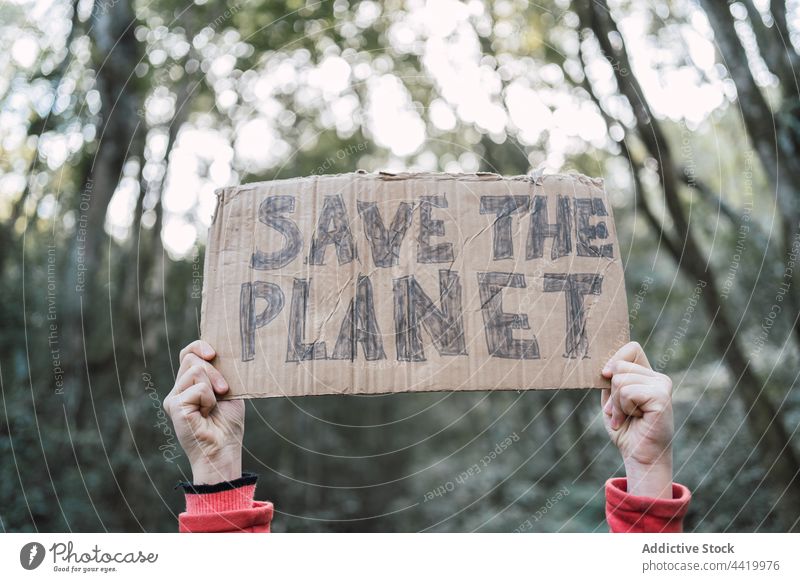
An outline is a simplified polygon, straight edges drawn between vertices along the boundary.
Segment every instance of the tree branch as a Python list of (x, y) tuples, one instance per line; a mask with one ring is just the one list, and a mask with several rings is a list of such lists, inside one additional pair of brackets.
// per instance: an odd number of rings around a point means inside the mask
[[(580, 21), (592, 30), (613, 70), (619, 90), (628, 100), (634, 112), (640, 137), (652, 156), (660, 162), (659, 176), (663, 189), (666, 205), (677, 231), (678, 240), (684, 239), (684, 246), (678, 258), (678, 267), (691, 277), (706, 284), (701, 297), (711, 319), (713, 342), (723, 350), (721, 356), (730, 368), (735, 380), (735, 392), (741, 399), (747, 411), (749, 425), (767, 464), (771, 463), (777, 479), (786, 484), (793, 503), (800, 503), (800, 485), (796, 480), (800, 466), (795, 450), (791, 445), (779, 411), (764, 390), (750, 366), (750, 362), (738, 342), (737, 335), (741, 322), (736, 327), (728, 317), (720, 298), (713, 271), (708, 260), (704, 259), (684, 214), (678, 194), (681, 177), (663, 132), (643, 96), (640, 85), (633, 74), (623, 38), (610, 14), (606, 0), (596, 0), (579, 12)], [(611, 33), (619, 40), (614, 47), (610, 39)]]

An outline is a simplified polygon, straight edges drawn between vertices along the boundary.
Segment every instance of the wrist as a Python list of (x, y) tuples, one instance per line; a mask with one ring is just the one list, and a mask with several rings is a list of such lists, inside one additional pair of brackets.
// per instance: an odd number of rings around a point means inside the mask
[(213, 484), (225, 482), (229, 482), (242, 477), (242, 467), (241, 452), (231, 454), (225, 454), (212, 457), (208, 456), (191, 462), (192, 476), (193, 483), (197, 485), (206, 484)]
[(663, 454), (665, 458), (653, 463), (643, 463), (630, 459), (625, 460), (625, 465), (627, 481), (627, 492), (632, 495), (644, 497), (663, 499), (672, 499), (673, 470), (672, 466), (671, 451)]

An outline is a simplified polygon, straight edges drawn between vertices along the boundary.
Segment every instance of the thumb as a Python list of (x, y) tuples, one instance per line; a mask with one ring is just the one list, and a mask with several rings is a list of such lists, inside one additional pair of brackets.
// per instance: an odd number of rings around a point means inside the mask
[(612, 403), (610, 398), (611, 394), (611, 389), (601, 389), (601, 409), (603, 413), (607, 416), (611, 416), (611, 407)]

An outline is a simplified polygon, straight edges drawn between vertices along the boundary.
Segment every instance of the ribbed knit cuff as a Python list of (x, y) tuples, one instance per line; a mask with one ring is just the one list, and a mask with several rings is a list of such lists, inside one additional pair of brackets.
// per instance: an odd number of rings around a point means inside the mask
[(691, 498), (691, 494), (688, 488), (678, 483), (672, 483), (672, 499), (663, 499), (632, 495), (627, 492), (627, 478), (612, 478), (606, 482), (606, 508), (607, 518), (613, 531), (642, 532), (665, 532), (669, 533), (682, 531), (682, 522), (687, 512)]
[(201, 514), (218, 513), (243, 509), (249, 509), (253, 507), (257, 475), (250, 473), (243, 473), (242, 477), (229, 482), (206, 485), (197, 485), (186, 482), (179, 483), (178, 486), (184, 489), (186, 501), (186, 513), (191, 514)]

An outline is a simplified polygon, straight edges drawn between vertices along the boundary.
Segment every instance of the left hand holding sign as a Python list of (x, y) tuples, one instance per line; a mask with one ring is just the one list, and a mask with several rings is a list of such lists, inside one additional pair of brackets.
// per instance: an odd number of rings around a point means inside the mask
[(241, 455), (244, 427), (244, 402), (240, 400), (217, 401), (217, 397), (228, 393), (229, 387), (223, 376), (209, 363), (216, 355), (215, 350), (206, 342), (197, 339), (180, 352), (180, 367), (174, 387), (164, 402), (164, 408), (174, 424), (176, 435), (191, 464), (194, 484), (212, 484), (237, 479), (242, 476)]

